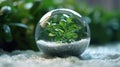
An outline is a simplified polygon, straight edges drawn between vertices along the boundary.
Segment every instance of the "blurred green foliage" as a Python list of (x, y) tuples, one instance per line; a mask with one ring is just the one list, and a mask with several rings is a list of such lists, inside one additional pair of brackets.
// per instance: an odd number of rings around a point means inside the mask
[(84, 20), (89, 23), (91, 31), (91, 43), (97, 43), (97, 44), (110, 42), (113, 41), (119, 41), (120, 39), (120, 12), (118, 11), (106, 11), (102, 8), (101, 7), (97, 7), (93, 8), (88, 6), (85, 2), (82, 2), (80, 3), (74, 0), (0, 0), (0, 48), (4, 49), (2, 50), (10, 51), (14, 50), (19, 49), (23, 50), (26, 49), (38, 50), (35, 43), (34, 38), (34, 29), (37, 23), (42, 16), (47, 12), (53, 9), (60, 8), (67, 8), (72, 9), (81, 14), (82, 15)]

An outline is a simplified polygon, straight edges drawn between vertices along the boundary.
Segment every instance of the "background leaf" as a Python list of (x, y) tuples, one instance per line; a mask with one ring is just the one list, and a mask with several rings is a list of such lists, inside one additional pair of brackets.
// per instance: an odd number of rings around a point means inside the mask
[(9, 23), (9, 25), (14, 26), (21, 27), (22, 28), (29, 29), (29, 28), (26, 24), (20, 23)]
[(3, 31), (4, 35), (3, 33), (4, 38), (6, 41), (7, 42), (11, 42), (12, 40), (12, 36), (11, 29), (8, 25), (4, 24), (6, 25), (3, 25)]

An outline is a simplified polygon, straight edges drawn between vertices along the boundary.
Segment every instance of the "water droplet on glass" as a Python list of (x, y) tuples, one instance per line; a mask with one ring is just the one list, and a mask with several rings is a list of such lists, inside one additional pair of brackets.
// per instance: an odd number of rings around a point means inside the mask
[(39, 49), (44, 53), (50, 55), (56, 55), (60, 56), (67, 55), (72, 55), (77, 56), (83, 53), (88, 46), (90, 41), (90, 31), (88, 25), (84, 20), (81, 15), (74, 11), (69, 9), (56, 9), (54, 10), (53, 10), (47, 13), (41, 18), (36, 27), (35, 32), (35, 37), (36, 43)]

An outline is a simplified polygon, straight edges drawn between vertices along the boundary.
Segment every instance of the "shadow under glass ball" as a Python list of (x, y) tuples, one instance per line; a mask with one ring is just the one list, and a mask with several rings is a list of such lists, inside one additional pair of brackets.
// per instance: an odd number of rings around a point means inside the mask
[(76, 12), (72, 10), (68, 9), (57, 9), (53, 10), (47, 13), (41, 18), (36, 27), (35, 33), (35, 37), (36, 43), (39, 49), (44, 53), (48, 55), (54, 55), (58, 56), (69, 55), (78, 56), (82, 54), (88, 46), (90, 41), (90, 31), (87, 23), (83, 20), (81, 15), (80, 15)]

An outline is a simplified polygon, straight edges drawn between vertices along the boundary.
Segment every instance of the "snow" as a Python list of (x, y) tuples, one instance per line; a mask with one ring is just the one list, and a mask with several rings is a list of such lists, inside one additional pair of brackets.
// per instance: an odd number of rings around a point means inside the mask
[(0, 53), (0, 67), (102, 67), (100, 66), (105, 67), (120, 67), (120, 44), (116, 43), (116, 44), (107, 45), (103, 46), (89, 46), (88, 48), (81, 57), (70, 56), (66, 57), (53, 57), (45, 55), (44, 56), (41, 52), (37, 51), (37, 52), (32, 50), (28, 50), (24, 51), (17, 50), (10, 53), (2, 51)]

